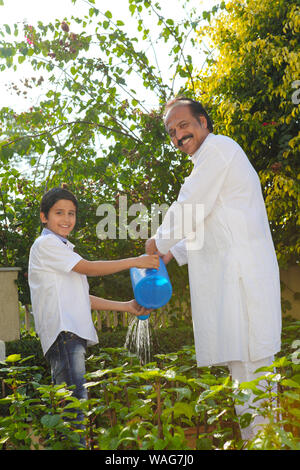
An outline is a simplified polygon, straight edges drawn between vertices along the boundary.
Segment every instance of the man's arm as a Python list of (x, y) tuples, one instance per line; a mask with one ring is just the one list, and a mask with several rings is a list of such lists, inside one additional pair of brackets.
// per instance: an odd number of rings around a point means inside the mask
[(174, 257), (173, 253), (170, 251), (168, 251), (168, 253), (162, 256), (162, 260), (163, 260), (165, 265), (167, 265)]
[[(175, 245), (183, 239), (193, 240), (189, 237), (193, 234), (196, 241), (200, 246), (202, 235), (203, 222), (213, 209), (224, 183), (235, 152), (223, 151), (222, 146), (210, 145), (206, 145), (190, 176), (186, 178), (180, 190), (177, 201), (173, 202), (167, 211), (162, 222), (154, 236), (156, 246), (158, 251), (165, 254)], [(154, 253), (149, 248), (148, 254)]]
[(147, 240), (145, 246), (145, 250), (147, 254), (153, 254), (158, 252), (158, 251), (155, 239), (153, 238), (151, 238)]
[(165, 254), (163, 254), (158, 251), (155, 239), (151, 238), (146, 241), (145, 249), (147, 254), (152, 255), (150, 254), (158, 253), (161, 258), (162, 256), (162, 260), (163, 260), (165, 265), (169, 263), (170, 260), (174, 257), (171, 251), (169, 251)]
[(159, 257), (156, 253), (156, 255), (149, 255), (118, 260), (106, 261), (90, 261), (83, 259), (78, 262), (73, 268), (72, 270), (78, 273), (83, 274), (90, 276), (102, 276), (112, 274), (135, 267), (140, 268), (159, 268)]

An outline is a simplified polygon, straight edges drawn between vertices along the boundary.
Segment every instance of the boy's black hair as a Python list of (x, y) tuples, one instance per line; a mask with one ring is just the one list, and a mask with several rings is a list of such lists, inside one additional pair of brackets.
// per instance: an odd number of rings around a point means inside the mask
[(165, 113), (165, 116), (169, 109), (178, 104), (184, 104), (188, 106), (189, 106), (191, 112), (194, 117), (199, 121), (199, 116), (201, 115), (205, 117), (207, 121), (207, 127), (210, 132), (213, 132), (213, 124), (207, 112), (201, 103), (192, 99), (184, 97), (185, 96), (180, 96), (173, 99), (166, 103), (165, 108), (164, 115)]
[(72, 193), (68, 190), (64, 188), (59, 187), (55, 187), (46, 192), (43, 196), (41, 202), (40, 207), (40, 211), (44, 213), (44, 214), (47, 219), (49, 211), (54, 204), (60, 200), (64, 199), (65, 200), (69, 200), (73, 202), (76, 208), (76, 213), (77, 215), (78, 207), (78, 202), (74, 194)]

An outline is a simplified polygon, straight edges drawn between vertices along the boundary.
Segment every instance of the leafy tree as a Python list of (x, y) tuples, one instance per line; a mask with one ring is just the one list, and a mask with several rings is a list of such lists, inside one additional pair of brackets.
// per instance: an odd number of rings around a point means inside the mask
[[(29, 248), (39, 231), (39, 200), (46, 189), (64, 183), (77, 194), (80, 204), (80, 215), (73, 239), (79, 252), (90, 259), (107, 259), (137, 255), (144, 251), (144, 239), (118, 238), (126, 222), (119, 222), (121, 196), (127, 196), (127, 208), (134, 203), (144, 203), (150, 215), (151, 204), (170, 204), (177, 196), (180, 186), (191, 167), (190, 159), (170, 146), (162, 121), (162, 106), (170, 97), (183, 92), (192, 97), (200, 97), (214, 118), (216, 132), (228, 134), (240, 143), (260, 175), (279, 261), (282, 266), (297, 261), (300, 249), (298, 232), (299, 218), (299, 111), (297, 90), (299, 74), (299, 47), (297, 36), (299, 29), (299, 8), (295, 2), (244, 0), (223, 3), (201, 13), (191, 10), (180, 22), (164, 17), (159, 3), (147, 0), (129, 0), (129, 9), (137, 24), (133, 36), (122, 20), (114, 19), (110, 10), (101, 12), (93, 0), (87, 2), (87, 11), (85, 17), (60, 19), (48, 24), (25, 25), (22, 32), (18, 24), (0, 27), (0, 70), (21, 70), (23, 64), (31, 64), (32, 76), (23, 78), (21, 87), (15, 83), (11, 88), (18, 94), (30, 95), (31, 89), (40, 90), (41, 99), (21, 113), (7, 107), (0, 109), (1, 136), (0, 141), (0, 237), (1, 265), (22, 265), (23, 271), (19, 278), (21, 302), (30, 303), (26, 276)], [(101, 295), (123, 298), (132, 295), (128, 273), (121, 273), (111, 278), (90, 280), (92, 291)], [(116, 239), (101, 240), (97, 236), (97, 207), (103, 203), (113, 204), (116, 212)], [(169, 266), (174, 287), (173, 308), (176, 301), (189, 300), (187, 272), (174, 263)], [(171, 78), (166, 78), (158, 63), (157, 48), (165, 49), (165, 57), (171, 65)], [(158, 27), (158, 40), (154, 38), (153, 27)], [(200, 53), (206, 53), (207, 57), (199, 64)], [(46, 83), (47, 95), (41, 93)], [(192, 47), (192, 54), (187, 48), (188, 42)], [(212, 44), (206, 46), (208, 36)]]
[[(127, 195), (127, 206), (138, 202), (144, 204), (150, 213), (151, 203), (168, 204), (174, 200), (190, 166), (189, 159), (172, 148), (167, 141), (161, 117), (161, 107), (192, 75), (192, 57), (185, 52), (185, 46), (189, 38), (196, 51), (196, 27), (203, 18), (192, 12), (186, 19), (179, 23), (170, 18), (164, 18), (159, 4), (151, 1), (129, 0), (129, 10), (137, 22), (133, 37), (122, 20), (114, 19), (110, 10), (100, 12), (94, 0), (89, 0), (86, 15), (80, 18), (73, 17), (47, 24), (24, 25), (24, 31), (20, 31), (19, 25), (3, 25), (0, 29), (0, 70), (22, 70), (23, 64), (31, 64), (32, 76), (22, 79), (22, 86), (15, 84), (11, 88), (17, 93), (29, 96), (32, 89), (41, 90), (41, 99), (21, 113), (7, 107), (0, 109), (1, 134), (0, 141), (1, 180), (0, 217), (0, 249), (2, 256), (1, 265), (14, 264), (24, 267), (20, 280), (21, 302), (30, 303), (26, 276), (29, 248), (39, 231), (39, 200), (46, 189), (64, 183), (77, 194), (80, 203), (79, 220), (72, 238), (79, 252), (90, 259), (108, 259), (131, 256), (144, 253), (144, 239), (119, 239), (119, 231), (125, 227), (117, 223), (116, 239), (99, 240), (96, 233), (98, 219), (96, 215), (97, 207), (103, 203), (113, 203), (118, 217), (120, 196)], [(128, 272), (112, 277), (89, 280), (94, 292), (100, 295), (127, 297), (131, 295)], [(164, 78), (158, 64), (153, 37), (151, 26), (156, 23), (159, 33), (158, 39), (164, 48), (174, 70), (170, 80)], [(175, 298), (189, 298), (186, 271), (178, 269), (173, 265)], [(46, 82), (48, 89), (45, 97), (42, 92)]]
[(300, 195), (299, 171), (300, 167), (299, 99), (300, 73), (299, 46), (300, 10), (298, 1), (272, 0), (235, 0), (222, 3), (220, 13), (207, 25), (199, 28), (199, 42), (208, 37), (210, 41), (206, 71), (198, 74), (198, 80), (190, 84), (192, 89), (211, 109), (217, 132), (226, 134), (237, 140), (244, 149), (260, 176), (273, 236), (280, 265), (284, 267), (299, 261), (300, 247), (299, 231), (300, 219), (299, 209)]

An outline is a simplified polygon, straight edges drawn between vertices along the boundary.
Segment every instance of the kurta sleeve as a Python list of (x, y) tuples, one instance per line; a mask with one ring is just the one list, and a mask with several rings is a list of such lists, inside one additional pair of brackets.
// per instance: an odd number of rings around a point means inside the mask
[(158, 229), (154, 237), (158, 250), (165, 255), (172, 247), (185, 238), (190, 239), (193, 233), (195, 238), (204, 229), (203, 224), (205, 218), (209, 215), (213, 208), (226, 176), (232, 157), (225, 157), (220, 149), (216, 145), (212, 144), (204, 145), (205, 141), (197, 159), (193, 170), (190, 176), (186, 178), (184, 183), (181, 188), (178, 198), (170, 207), (167, 212), (161, 225)]
[(177, 262), (179, 266), (181, 266), (185, 264), (187, 264), (188, 260), (187, 258), (187, 254), (186, 239), (183, 239), (171, 248), (170, 250)]

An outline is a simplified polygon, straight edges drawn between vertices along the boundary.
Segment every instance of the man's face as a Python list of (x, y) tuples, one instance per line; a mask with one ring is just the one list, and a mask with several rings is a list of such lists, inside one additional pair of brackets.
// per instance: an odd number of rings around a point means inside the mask
[(177, 148), (191, 156), (195, 153), (209, 133), (207, 126), (207, 122), (205, 116), (199, 116), (198, 120), (192, 114), (188, 105), (180, 104), (181, 105), (176, 105), (168, 112), (165, 120), (166, 128), (170, 136), (173, 143)]

